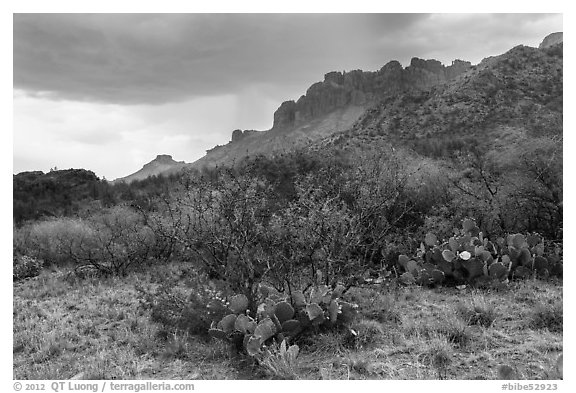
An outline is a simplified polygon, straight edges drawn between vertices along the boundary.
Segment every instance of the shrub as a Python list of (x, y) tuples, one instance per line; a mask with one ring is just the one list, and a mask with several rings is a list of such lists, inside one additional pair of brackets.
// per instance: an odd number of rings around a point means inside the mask
[(288, 345), (284, 339), (280, 345), (273, 345), (266, 349), (259, 363), (266, 373), (274, 379), (291, 380), (299, 379), (297, 367), (297, 358), (299, 353), (299, 349), (298, 345)]
[(25, 255), (44, 260), (46, 264), (83, 266), (87, 264), (104, 273), (124, 274), (130, 269), (145, 262), (154, 255), (156, 244), (154, 233), (144, 223), (143, 217), (130, 207), (122, 206), (118, 206), (103, 210), (95, 214), (88, 219), (72, 218), (59, 218), (38, 222), (15, 230), (14, 241), (15, 250)]
[(20, 255), (13, 255), (13, 279), (14, 281), (32, 277), (38, 276), (43, 266), (43, 261), (32, 257)]
[(233, 291), (244, 294), (253, 305), (259, 281), (276, 266), (272, 255), (263, 252), (265, 241), (266, 224), (270, 216), (267, 206), (269, 188), (265, 181), (244, 176), (238, 176), (230, 171), (222, 174), (215, 179), (209, 177), (187, 178), (183, 189), (170, 203), (172, 225), (177, 230), (175, 235), (187, 259), (195, 260), (209, 277), (225, 280)]
[(146, 289), (142, 287), (137, 287), (140, 299), (141, 307), (151, 311), (151, 320), (160, 324), (170, 332), (184, 331), (191, 335), (207, 336), (211, 323), (220, 319), (228, 312), (224, 302), (224, 294), (212, 286), (206, 284), (206, 277), (197, 274), (189, 280), (187, 288), (176, 284), (176, 280), (165, 279), (159, 287), (152, 291)]
[(461, 302), (456, 305), (456, 312), (459, 317), (469, 325), (479, 325), (485, 327), (491, 327), (496, 319), (497, 315), (494, 305), (488, 303), (482, 298), (477, 298), (468, 303)]
[(95, 233), (87, 221), (79, 219), (69, 218), (58, 218), (30, 224), (14, 231), (14, 247), (25, 255), (44, 260), (47, 265), (66, 265), (72, 263), (74, 253), (78, 252), (79, 247), (95, 247), (94, 238)]
[(538, 303), (533, 309), (530, 316), (529, 326), (534, 329), (547, 329), (552, 332), (562, 332), (563, 328), (563, 307), (562, 303), (546, 304)]
[(451, 344), (446, 337), (438, 336), (433, 336), (429, 342), (427, 342), (424, 348), (418, 357), (419, 361), (435, 369), (438, 379), (447, 379), (448, 367), (452, 362), (453, 352)]
[(348, 339), (346, 341), (347, 347), (358, 350), (371, 347), (381, 342), (385, 333), (383, 326), (379, 322), (372, 320), (360, 320), (352, 326), (351, 334), (348, 335)]
[(100, 270), (116, 274), (125, 274), (131, 269), (146, 262), (152, 257), (155, 244), (154, 234), (149, 227), (145, 226), (143, 217), (130, 207), (124, 206), (118, 206), (105, 210), (90, 218), (90, 225), (93, 231), (91, 236), (86, 243), (81, 242), (71, 255), (77, 264), (89, 264)]

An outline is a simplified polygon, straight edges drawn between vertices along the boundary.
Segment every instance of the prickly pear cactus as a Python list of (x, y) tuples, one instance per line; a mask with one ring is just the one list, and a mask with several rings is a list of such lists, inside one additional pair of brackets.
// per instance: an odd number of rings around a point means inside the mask
[(229, 301), (229, 306), (230, 310), (236, 314), (244, 313), (247, 309), (249, 304), (249, 302), (246, 296), (242, 294), (232, 296)]

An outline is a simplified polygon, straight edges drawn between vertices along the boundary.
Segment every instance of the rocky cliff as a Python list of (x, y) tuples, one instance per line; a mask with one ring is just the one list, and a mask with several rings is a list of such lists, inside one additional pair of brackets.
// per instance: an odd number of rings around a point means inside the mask
[(296, 127), (341, 108), (349, 106), (366, 106), (374, 102), (380, 97), (400, 92), (409, 89), (426, 89), (454, 78), (471, 68), (471, 63), (459, 60), (455, 60), (450, 66), (445, 66), (436, 60), (425, 60), (417, 58), (413, 58), (409, 66), (404, 69), (398, 61), (391, 61), (378, 71), (374, 72), (365, 72), (358, 70), (347, 72), (331, 72), (325, 75), (324, 80), (313, 85), (296, 101), (285, 101), (274, 114), (274, 120), (272, 131), (284, 130)]
[(470, 62), (456, 60), (447, 67), (438, 61), (413, 58), (409, 66), (404, 68), (398, 61), (391, 61), (375, 72), (357, 70), (346, 72), (330, 72), (324, 75), (324, 81), (313, 84), (298, 100), (284, 101), (275, 112), (273, 125), (270, 130), (260, 132), (252, 130), (233, 130), (231, 141), (226, 145), (208, 150), (206, 156), (190, 165), (197, 168), (238, 162), (248, 155), (267, 154), (290, 149), (297, 146), (302, 146), (330, 135), (349, 129), (366, 110), (374, 106), (385, 97), (394, 96), (406, 91), (421, 91), (454, 79), (472, 67)]
[[(363, 113), (357, 122), (346, 132), (335, 134), (318, 142), (314, 148), (324, 150), (333, 144), (341, 147), (374, 144), (378, 141), (400, 145), (406, 145), (419, 151), (441, 155), (470, 141), (481, 141), (486, 144), (495, 143), (510, 145), (523, 138), (551, 137), (561, 138), (563, 130), (563, 46), (561, 42), (549, 46), (543, 45), (541, 49), (520, 45), (501, 55), (487, 58), (459, 77), (437, 85), (430, 89), (410, 90), (387, 98)], [(439, 69), (438, 64), (430, 63), (428, 69)]]

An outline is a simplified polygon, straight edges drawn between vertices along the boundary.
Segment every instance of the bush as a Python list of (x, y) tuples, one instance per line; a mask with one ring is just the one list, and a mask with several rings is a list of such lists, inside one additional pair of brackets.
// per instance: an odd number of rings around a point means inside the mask
[(73, 218), (60, 218), (34, 223), (16, 230), (14, 238), (14, 247), (18, 252), (35, 258), (44, 260), (46, 264), (62, 266), (67, 265), (81, 266), (90, 265), (104, 273), (124, 274), (130, 269), (145, 262), (154, 255), (156, 243), (154, 234), (150, 228), (144, 224), (144, 218), (133, 209), (125, 206), (117, 206), (110, 209), (105, 209), (87, 219)]
[(140, 303), (143, 308), (151, 311), (151, 320), (160, 324), (170, 332), (175, 333), (179, 331), (198, 336), (207, 336), (212, 321), (220, 320), (226, 313), (227, 309), (224, 303), (224, 294), (213, 286), (205, 285), (208, 281), (205, 276), (195, 275), (186, 282), (186, 287), (180, 286), (175, 280), (165, 279), (156, 290), (151, 291), (141, 287), (137, 287), (140, 299)]
[(47, 265), (57, 265), (59, 266), (68, 265), (73, 262), (73, 255), (78, 252), (80, 247), (95, 247), (93, 240), (96, 233), (86, 220), (70, 218), (58, 218), (45, 221), (36, 222), (15, 230), (14, 239), (14, 246), (17, 251), (35, 258), (44, 260)]
[(38, 276), (43, 266), (43, 261), (32, 257), (19, 255), (13, 255), (13, 280), (15, 281), (27, 278)]
[(93, 229), (92, 237), (88, 239), (86, 247), (84, 243), (79, 244), (72, 254), (73, 259), (79, 264), (89, 264), (105, 272), (124, 275), (130, 270), (146, 262), (152, 257), (155, 246), (155, 237), (153, 231), (145, 225), (143, 217), (130, 207), (122, 206), (117, 206), (92, 217), (89, 224)]
[(482, 298), (472, 300), (469, 304), (461, 302), (456, 305), (456, 314), (465, 322), (470, 325), (477, 325), (485, 327), (491, 327), (496, 319), (497, 315), (494, 305), (488, 303)]
[(535, 306), (530, 316), (529, 326), (534, 329), (546, 329), (552, 332), (562, 332), (563, 328), (563, 307), (562, 303), (557, 303), (550, 305), (540, 303)]

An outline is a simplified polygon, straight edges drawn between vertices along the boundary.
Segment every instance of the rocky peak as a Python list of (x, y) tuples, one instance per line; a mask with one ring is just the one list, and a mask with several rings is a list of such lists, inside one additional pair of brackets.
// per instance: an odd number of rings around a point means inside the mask
[(556, 32), (546, 36), (539, 46), (539, 49), (544, 49), (549, 47), (563, 42), (563, 32)]
[(257, 133), (259, 131), (253, 130), (245, 130), (237, 129), (232, 132), (231, 142), (233, 143), (238, 142), (242, 140), (246, 137), (251, 134)]
[(344, 72), (333, 71), (325, 74), (323, 82), (318, 82), (309, 87), (305, 95), (301, 96), (297, 101), (285, 101), (274, 114), (274, 123), (271, 131), (285, 130), (300, 125), (341, 108), (352, 106), (366, 107), (377, 101), (378, 97), (391, 93), (399, 92), (408, 88), (426, 89), (454, 78), (471, 67), (471, 63), (456, 59), (450, 66), (445, 66), (437, 60), (425, 60), (417, 58), (413, 58), (410, 65), (404, 69), (398, 61), (390, 61), (377, 72), (366, 72), (359, 70)]
[(178, 162), (178, 161), (173, 160), (172, 155), (162, 154), (161, 155), (157, 155), (157, 157), (153, 160), (145, 165), (145, 166), (149, 166), (157, 164), (166, 165), (171, 165), (180, 164), (184, 162), (182, 161)]
[(425, 60), (417, 58), (412, 58), (410, 65), (404, 70), (406, 81), (411, 86), (421, 89), (426, 89), (445, 82), (452, 79), (466, 71), (473, 65), (469, 62), (460, 60), (454, 60), (450, 66), (445, 66), (440, 62), (436, 60)]

